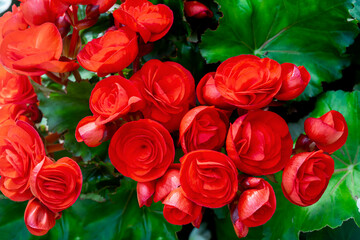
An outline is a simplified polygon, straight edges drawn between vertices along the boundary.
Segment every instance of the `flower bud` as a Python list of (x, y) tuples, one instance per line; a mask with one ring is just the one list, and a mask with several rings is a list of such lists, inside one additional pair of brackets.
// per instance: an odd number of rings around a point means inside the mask
[(310, 139), (307, 135), (301, 134), (298, 138), (296, 142), (294, 152), (295, 154), (303, 152), (311, 152), (315, 150), (317, 149), (316, 146), (315, 142)]
[(322, 150), (331, 154), (342, 147), (345, 143), (348, 135), (348, 129), (347, 124), (342, 114), (334, 110), (333, 109), (319, 118), (309, 118), (305, 120), (304, 125), (305, 132), (308, 137), (315, 142), (317, 147)]
[(138, 182), (137, 185), (137, 197), (139, 205), (140, 208), (145, 205), (145, 206), (150, 207), (152, 202), (152, 195), (154, 194), (155, 190), (155, 181), (152, 181), (148, 182)]
[(297, 66), (291, 63), (284, 63), (282, 64), (281, 65), (281, 75), (280, 80), (282, 83), (282, 85), (279, 91), (275, 96), (276, 99), (284, 101), (295, 99), (297, 97), (304, 91), (308, 84), (311, 78), (311, 77), (309, 73), (305, 68), (306, 67), (302, 66), (297, 67)]
[(56, 219), (60, 218), (62, 214), (52, 212), (52, 211), (40, 202), (37, 198), (34, 198), (29, 201), (27, 206), (25, 210), (24, 218), (25, 224), (30, 233), (37, 236), (41, 236), (46, 234), (49, 230), (55, 226)]
[(177, 225), (183, 225), (188, 224), (192, 222), (198, 218), (202, 211), (202, 207), (196, 204), (190, 200), (186, 198), (183, 192), (181, 187), (173, 190), (167, 197), (163, 202), (164, 206), (163, 214), (165, 218), (169, 223)]
[(213, 17), (213, 13), (208, 7), (201, 3), (197, 1), (188, 1), (184, 3), (184, 8), (186, 16), (200, 19), (205, 18), (211, 18)]
[(156, 182), (156, 186), (154, 198), (154, 202), (156, 202), (164, 200), (168, 195), (171, 191), (179, 187), (180, 185), (180, 174), (179, 176), (180, 168), (180, 164), (171, 164), (169, 168), (165, 174)]
[(98, 124), (95, 122), (97, 118), (96, 116), (88, 116), (84, 118), (78, 123), (75, 133), (76, 140), (79, 142), (83, 142), (83, 140), (85, 144), (90, 147), (94, 147), (98, 146), (107, 139), (106, 136), (107, 136), (106, 131), (106, 126), (103, 124)]
[(238, 209), (239, 220), (248, 227), (256, 227), (265, 224), (273, 215), (275, 211), (276, 207), (276, 200), (274, 191), (272, 187), (268, 182), (261, 178), (249, 177), (240, 174), (239, 179), (239, 190), (242, 192), (239, 198)]

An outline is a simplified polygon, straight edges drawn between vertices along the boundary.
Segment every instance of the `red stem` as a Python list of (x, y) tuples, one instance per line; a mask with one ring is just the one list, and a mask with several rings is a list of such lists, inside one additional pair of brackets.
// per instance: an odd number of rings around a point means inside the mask
[(133, 63), (133, 72), (135, 73), (140, 70), (141, 66), (140, 62), (140, 58), (139, 55), (137, 56), (136, 57)]
[(63, 135), (56, 132), (55, 133), (51, 133), (49, 134), (45, 137), (45, 141), (48, 143), (53, 143), (57, 141), (62, 136)]
[(74, 54), (76, 46), (78, 42), (79, 35), (79, 31), (76, 26), (78, 22), (78, 15), (77, 17), (78, 11), (78, 6), (76, 5), (72, 5), (73, 11), (72, 10), (73, 18), (73, 31), (70, 44), (69, 51), (69, 55), (73, 57), (73, 59), (75, 54)]
[(56, 76), (56, 75), (51, 72), (47, 72), (46, 75), (55, 82), (61, 84), (61, 85), (65, 85), (66, 87), (66, 81), (65, 84), (61, 78)]
[(60, 151), (65, 150), (64, 145), (65, 144), (53, 144), (51, 145), (47, 145), (46, 149), (47, 149), (48, 154)]

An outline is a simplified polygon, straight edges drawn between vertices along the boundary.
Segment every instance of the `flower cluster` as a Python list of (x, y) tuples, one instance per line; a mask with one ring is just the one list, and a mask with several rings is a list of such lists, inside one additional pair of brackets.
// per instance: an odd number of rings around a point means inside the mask
[[(33, 235), (44, 235), (54, 226), (62, 211), (73, 205), (81, 192), (82, 176), (80, 168), (74, 160), (65, 157), (55, 162), (46, 155), (43, 141), (33, 125), (41, 120), (37, 97), (29, 78), (41, 85), (41, 76), (45, 74), (55, 82), (66, 87), (70, 73), (80, 82), (78, 66), (97, 74), (101, 80), (96, 83), (90, 95), (89, 105), (92, 115), (84, 117), (76, 126), (75, 139), (92, 148), (110, 140), (108, 152), (111, 163), (119, 173), (137, 182), (137, 196), (140, 207), (149, 206), (154, 202), (162, 202), (164, 219), (173, 224), (182, 225), (191, 223), (196, 227), (200, 226), (205, 208), (217, 208), (228, 206), (235, 231), (239, 237), (246, 237), (250, 228), (265, 224), (276, 211), (276, 196), (271, 184), (264, 179), (282, 171), (282, 189), (285, 196), (290, 202), (300, 206), (308, 206), (317, 202), (323, 194), (334, 171), (334, 162), (330, 155), (343, 146), (347, 140), (348, 130), (344, 117), (338, 111), (331, 111), (319, 118), (307, 118), (304, 127), (306, 135), (300, 135), (293, 150), (293, 142), (286, 121), (278, 114), (269, 110), (269, 106), (275, 106), (296, 98), (306, 89), (311, 77), (305, 67), (250, 55), (235, 56), (223, 61), (216, 69), (196, 81), (189, 70), (175, 62), (152, 59), (142, 64), (144, 56), (152, 52), (153, 42), (160, 40), (169, 32), (174, 20), (172, 9), (163, 4), (154, 5), (147, 0), (125, 0), (112, 14), (115, 23), (101, 35), (82, 46), (80, 31), (93, 26), (101, 15), (114, 6), (116, 0), (23, 0), (19, 7), (15, 6), (0, 19), (0, 69), (0, 189), (4, 195), (14, 201), (29, 201), (24, 216), (26, 226)], [(186, 1), (183, 8), (187, 17), (210, 18), (214, 15), (204, 4), (196, 1)], [(83, 19), (78, 19), (78, 4), (86, 5), (86, 13)], [(181, 148), (184, 154), (179, 160), (175, 158), (176, 147)]]
[(29, 231), (35, 235), (45, 235), (55, 224), (55, 220), (61, 217), (61, 212), (72, 205), (77, 199), (81, 191), (82, 181), (82, 176), (80, 168), (75, 161), (69, 158), (65, 157), (55, 162), (46, 156), (44, 146), (41, 138), (35, 129), (29, 124), (21, 120), (15, 121), (10, 119), (1, 124), (0, 129), (0, 190), (5, 196), (14, 201), (29, 201), (25, 211), (24, 217), (25, 223)]
[(60, 218), (62, 211), (74, 204), (80, 194), (82, 185), (82, 174), (79, 166), (75, 161), (67, 157), (62, 158), (55, 162), (46, 153), (52, 154), (49, 150), (52, 145), (45, 146), (35, 127), (42, 120), (42, 115), (38, 108), (38, 99), (30, 80), (41, 84), (40, 76), (46, 73), (59, 83), (69, 76), (69, 72), (77, 69), (78, 65), (75, 61), (63, 56), (64, 43), (63, 38), (70, 30), (70, 25), (68, 17), (69, 4), (51, 0), (43, 1), (28, 0), (22, 2), (19, 7), (13, 6), (12, 11), (4, 14), (0, 19), (0, 156), (0, 190), (5, 196), (14, 201), (28, 201), (24, 216), (25, 225), (31, 233), (38, 236), (46, 234), (55, 224), (56, 220)]
[[(137, 187), (139, 206), (150, 206), (153, 200), (164, 204), (164, 216), (169, 223), (181, 225), (192, 223), (196, 228), (200, 226), (204, 208), (219, 208), (228, 204), (236, 233), (240, 237), (246, 236), (250, 227), (258, 226), (267, 222), (275, 212), (276, 200), (272, 186), (262, 178), (252, 176), (270, 175), (284, 170), (282, 185), (286, 197), (295, 204), (305, 206), (315, 203), (322, 195), (334, 170), (334, 163), (330, 156), (320, 151), (308, 151), (292, 157), (293, 143), (286, 121), (276, 113), (266, 110), (269, 105), (294, 99), (304, 91), (310, 80), (310, 75), (304, 67), (288, 63), (279, 64), (275, 60), (248, 55), (242, 55), (230, 58), (221, 63), (215, 72), (208, 73), (196, 84), (190, 72), (178, 63), (161, 61), (154, 59), (148, 61), (140, 69), (138, 59), (147, 53), (142, 50), (148, 42), (160, 39), (168, 31), (173, 18), (166, 6), (152, 4), (146, 1), (134, 1), (128, 0), (113, 13), (117, 28), (108, 30), (104, 36), (89, 43), (79, 53), (78, 60), (84, 67), (102, 76), (119, 71), (133, 62), (134, 73), (128, 80), (120, 74), (105, 78), (96, 84), (91, 94), (89, 103), (93, 116), (88, 116), (79, 122), (76, 132), (76, 139), (92, 147), (110, 139), (109, 156), (112, 163), (121, 174), (138, 182)], [(334, 131), (325, 131), (309, 137), (314, 140), (318, 139), (317, 146), (321, 149), (328, 147), (337, 149), (345, 143), (346, 137), (338, 132), (345, 131), (346, 122), (333, 121)], [(181, 147), (185, 155), (180, 158), (180, 163), (174, 163), (176, 142)], [(153, 21), (151, 26), (145, 22), (150, 7), (155, 18), (163, 18), (161, 22)], [(309, 119), (310, 127), (324, 125), (323, 129), (329, 124)], [(195, 2), (186, 4), (187, 13)], [(236, 116), (234, 122), (230, 121), (229, 116)], [(116, 37), (120, 39), (115, 43), (110, 42)], [(196, 98), (201, 105), (196, 106)], [(329, 139), (328, 143), (323, 143), (324, 139)], [(223, 148), (227, 154), (220, 153)], [(95, 63), (91, 58), (99, 60)], [(149, 31), (156, 28), (155, 32)]]

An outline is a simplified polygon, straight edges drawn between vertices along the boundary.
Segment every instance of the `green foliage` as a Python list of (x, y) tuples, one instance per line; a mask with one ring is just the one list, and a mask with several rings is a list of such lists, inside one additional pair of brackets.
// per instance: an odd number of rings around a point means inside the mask
[(76, 156), (81, 156), (85, 160), (89, 160), (97, 156), (105, 157), (107, 154), (107, 142), (95, 148), (88, 147), (83, 143), (78, 143), (75, 138), (75, 130), (78, 123), (81, 119), (92, 114), (89, 108), (89, 100), (91, 92), (94, 86), (88, 82), (84, 81), (80, 83), (75, 83), (69, 82), (67, 89), (67, 93), (52, 92), (48, 98), (39, 93), (40, 108), (44, 116), (47, 120), (49, 131), (62, 133), (62, 132), (66, 131), (65, 138), (65, 148)]
[(360, 19), (360, 1), (358, 0), (353, 0), (353, 4), (354, 6), (351, 10), (350, 8), (350, 13), (353, 17), (359, 21)]
[(56, 222), (55, 227), (46, 235), (42, 237), (36, 237), (31, 235), (26, 228), (23, 219), (26, 203), (18, 203), (5, 199), (0, 200), (0, 210), (1, 218), (0, 223), (1, 239), (37, 239), (56, 240), (61, 239), (65, 240), (76, 239), (117, 240), (124, 239), (140, 240), (165, 239), (177, 239), (175, 232), (180, 231), (180, 226), (172, 225), (165, 220), (162, 214), (162, 203), (153, 204), (150, 208), (145, 207), (139, 208), (136, 196), (135, 181), (124, 179), (121, 186), (116, 193), (110, 195), (109, 200), (103, 202), (99, 202), (87, 199), (80, 199), (70, 208), (63, 212), (62, 218)]
[(333, 229), (332, 230), (329, 226), (319, 231), (315, 231), (311, 233), (304, 234), (304, 238), (307, 240), (317, 240), (321, 239), (334, 240), (354, 240), (359, 238), (360, 234), (360, 229), (355, 223), (352, 219), (351, 219), (344, 222), (341, 227)]
[(108, 14), (101, 14), (96, 24), (90, 28), (80, 31), (80, 35), (83, 46), (84, 45), (90, 41), (97, 38), (102, 36), (107, 29), (114, 25), (113, 23), (113, 19), (111, 18), (109, 18)]
[(353, 43), (354, 39), (359, 31), (355, 21), (347, 21), (350, 16), (348, 11), (353, 5), (348, 0), (330, 0), (325, 3), (321, 1), (305, 0), (270, 0), (266, 1), (258, 0), (217, 0), (223, 13), (219, 26), (215, 31), (209, 30), (203, 35), (200, 50), (208, 63), (213, 63), (226, 60), (230, 57), (242, 54), (253, 54), (274, 59), (281, 63), (288, 62), (305, 66), (312, 76), (310, 83), (306, 90), (299, 98), (301, 100), (318, 95), (322, 91), (321, 81), (330, 82), (341, 77), (341, 70), (350, 63), (348, 58), (344, 55), (346, 47)]

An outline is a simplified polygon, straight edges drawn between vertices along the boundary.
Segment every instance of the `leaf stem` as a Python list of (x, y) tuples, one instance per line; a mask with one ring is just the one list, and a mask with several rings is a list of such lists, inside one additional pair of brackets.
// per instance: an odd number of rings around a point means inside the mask
[(47, 152), (48, 154), (60, 151), (65, 150), (64, 145), (65, 144), (50, 144), (52, 145), (48, 145), (46, 146)]
[(72, 71), (72, 72), (76, 80), (76, 82), (81, 82), (82, 80), (81, 76), (78, 70), (76, 70)]
[(59, 77), (55, 75), (55, 74), (51, 72), (47, 72), (46, 74), (49, 78), (55, 82), (60, 84), (66, 86), (66, 82), (62, 82), (64, 81)]

